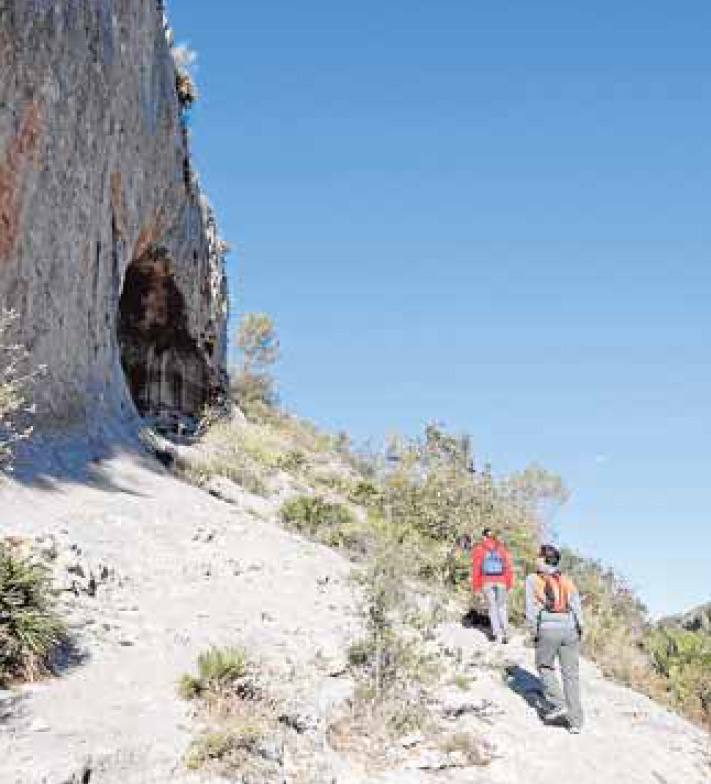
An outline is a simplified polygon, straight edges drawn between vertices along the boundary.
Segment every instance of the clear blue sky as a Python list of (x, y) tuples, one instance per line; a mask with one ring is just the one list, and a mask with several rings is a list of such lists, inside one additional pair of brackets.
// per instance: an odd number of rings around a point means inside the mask
[(359, 3), (170, 0), (175, 40), (188, 42), (199, 54), (197, 75), (202, 97), (193, 116), (193, 146), (203, 182), (217, 208), (223, 233), (235, 246), (230, 265), (236, 310), (267, 310), (277, 322), (285, 353), (278, 372), (284, 403), (324, 425), (378, 441), (391, 430), (414, 434), (431, 419), (473, 434), (479, 453), (503, 472), (537, 461), (565, 477), (574, 495), (555, 522), (562, 541), (621, 568), (655, 613), (672, 612), (711, 598), (711, 5), (707, 2), (514, 2), (363, 0)]

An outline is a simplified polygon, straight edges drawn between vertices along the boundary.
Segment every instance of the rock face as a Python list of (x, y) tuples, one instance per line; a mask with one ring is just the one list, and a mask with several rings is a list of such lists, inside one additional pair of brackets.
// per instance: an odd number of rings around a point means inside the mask
[(156, 0), (0, 0), (0, 304), (18, 311), (16, 338), (29, 348), (34, 363), (48, 366), (37, 403), (51, 416), (79, 420), (96, 414), (111, 415), (170, 409), (192, 414), (221, 386), (226, 348), (227, 293), (223, 266), (223, 250), (209, 206), (200, 192), (190, 164), (187, 136), (176, 89), (176, 71), (166, 39), (162, 4)]

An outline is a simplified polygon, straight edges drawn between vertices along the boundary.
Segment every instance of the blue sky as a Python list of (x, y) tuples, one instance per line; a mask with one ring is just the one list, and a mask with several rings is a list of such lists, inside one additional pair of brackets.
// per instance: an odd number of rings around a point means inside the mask
[(564, 476), (574, 495), (555, 522), (561, 541), (619, 567), (657, 615), (711, 599), (711, 314), (711, 47), (711, 5), (705, 2), (500, 2), (398, 0), (351, 3), (170, 0), (175, 39), (197, 49), (200, 99), (192, 117), (193, 149), (203, 181), (234, 250), (230, 265), (235, 311), (267, 310), (277, 322), (285, 354), (277, 372), (286, 405), (322, 424), (377, 443), (390, 431), (414, 434), (432, 419), (472, 434), (479, 453), (503, 473), (536, 461)]

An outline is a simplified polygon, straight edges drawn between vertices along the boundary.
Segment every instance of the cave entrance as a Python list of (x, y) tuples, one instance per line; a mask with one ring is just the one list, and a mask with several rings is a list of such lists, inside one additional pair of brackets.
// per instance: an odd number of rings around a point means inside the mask
[(153, 248), (145, 252), (128, 266), (119, 304), (118, 335), (122, 366), (135, 405), (141, 415), (169, 420), (172, 416), (197, 415), (210, 397), (208, 365), (202, 351), (189, 332), (185, 300), (174, 279), (168, 254), (163, 248)]

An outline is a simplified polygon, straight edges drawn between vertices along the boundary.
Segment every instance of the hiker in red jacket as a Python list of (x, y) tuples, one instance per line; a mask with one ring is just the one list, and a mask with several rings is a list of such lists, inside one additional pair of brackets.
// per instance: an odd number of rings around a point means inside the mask
[(490, 528), (486, 528), (482, 533), (483, 539), (472, 550), (472, 588), (474, 592), (483, 591), (488, 603), (492, 635), (497, 642), (508, 643), (507, 593), (513, 588), (513, 569), (511, 555), (503, 543), (498, 540)]

